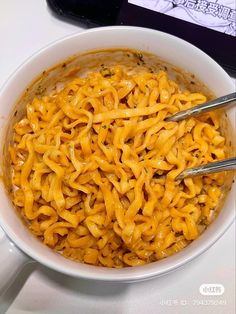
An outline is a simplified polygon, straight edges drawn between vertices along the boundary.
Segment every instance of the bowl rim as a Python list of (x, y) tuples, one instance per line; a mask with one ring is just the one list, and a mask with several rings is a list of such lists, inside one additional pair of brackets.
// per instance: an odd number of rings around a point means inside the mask
[[(173, 271), (189, 262), (206, 251), (225, 233), (233, 222), (235, 216), (233, 210), (229, 213), (226, 220), (217, 233), (210, 233), (206, 242), (206, 241), (197, 246), (195, 244), (199, 239), (192, 242), (193, 246), (188, 250), (189, 246), (183, 250), (166, 259), (142, 266), (129, 268), (115, 269), (107, 268), (103, 269), (99, 267), (99, 270), (95, 275), (95, 272), (91, 271), (94, 267), (98, 270), (98, 267), (87, 265), (82, 271), (78, 266), (78, 270), (63, 266), (50, 260), (30, 247), (17, 237), (17, 233), (8, 225), (7, 220), (0, 212), (0, 223), (4, 231), (19, 249), (38, 262), (52, 269), (71, 276), (80, 278), (107, 281), (131, 282), (147, 279), (166, 274)], [(24, 70), (25, 66), (35, 59), (44, 52), (65, 42), (77, 37), (84, 36), (89, 33), (99, 33), (105, 31), (109, 31), (120, 30), (124, 31), (128, 30), (149, 32), (154, 33), (158, 36), (165, 36), (171, 40), (181, 43), (187, 44), (193, 50), (198, 51), (205, 55), (206, 59), (211, 62), (213, 66), (217, 69), (224, 79), (233, 84), (229, 76), (221, 67), (218, 63), (200, 49), (180, 38), (160, 31), (141, 27), (129, 26), (110, 26), (106, 27), (100, 27), (87, 30), (80, 32), (76, 32), (70, 35), (64, 36), (50, 43), (34, 53), (25, 60), (9, 77), (0, 89), (0, 99), (7, 88), (18, 75)], [(155, 264), (158, 263), (160, 267)], [(81, 263), (75, 263), (78, 265)]]

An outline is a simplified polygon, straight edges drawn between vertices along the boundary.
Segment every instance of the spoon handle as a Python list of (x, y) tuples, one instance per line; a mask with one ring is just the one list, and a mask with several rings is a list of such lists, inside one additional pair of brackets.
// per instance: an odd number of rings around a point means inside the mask
[(186, 110), (181, 111), (165, 119), (165, 121), (174, 121), (174, 122), (183, 120), (184, 119), (191, 117), (207, 112), (227, 106), (230, 106), (234, 104), (236, 100), (236, 92), (229, 94), (218, 98), (200, 105), (191, 108)]
[(215, 173), (223, 171), (236, 170), (236, 157), (232, 157), (234, 158), (231, 158), (215, 162), (210, 163), (187, 169), (181, 172), (176, 178), (176, 180), (181, 180), (188, 177), (192, 177), (201, 175), (205, 175), (211, 173)]

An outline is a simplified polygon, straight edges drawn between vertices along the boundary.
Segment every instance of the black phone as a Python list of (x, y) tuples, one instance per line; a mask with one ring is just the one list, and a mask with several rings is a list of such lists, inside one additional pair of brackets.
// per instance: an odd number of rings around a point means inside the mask
[(235, 0), (65, 0), (47, 0), (48, 5), (57, 16), (68, 21), (85, 25), (89, 27), (113, 25), (127, 25), (147, 27), (166, 32), (182, 38), (198, 47), (204, 51), (224, 67), (231, 75), (236, 76), (236, 19)]

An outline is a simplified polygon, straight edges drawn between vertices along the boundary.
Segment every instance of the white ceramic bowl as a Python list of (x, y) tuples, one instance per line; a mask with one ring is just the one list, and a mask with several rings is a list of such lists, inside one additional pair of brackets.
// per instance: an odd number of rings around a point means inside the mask
[[(25, 88), (38, 74), (74, 54), (88, 50), (104, 48), (127, 47), (150, 52), (157, 55), (162, 59), (194, 74), (217, 96), (221, 96), (235, 90), (230, 78), (218, 64), (203, 52), (185, 41), (164, 33), (148, 29), (132, 27), (115, 27), (110, 27), (93, 29), (64, 38), (51, 44), (31, 57), (13, 73), (0, 92), (0, 115), (1, 145), (4, 145), (4, 129), (8, 121), (8, 117), (16, 100)], [(201, 236), (182, 251), (166, 259), (143, 266), (131, 268), (113, 269), (91, 266), (71, 261), (54, 252), (39, 241), (26, 229), (16, 213), (1, 183), (0, 188), (0, 224), (11, 241), (5, 240), (1, 242), (0, 267), (1, 286), (11, 279), (9, 275), (17, 271), (22, 264), (32, 259), (57, 271), (76, 277), (81, 277), (89, 279), (108, 281), (138, 281), (168, 273), (188, 262), (205, 251), (220, 238), (234, 220), (234, 210), (235, 202), (234, 189), (229, 193), (222, 211), (216, 220)], [(234, 125), (235, 112), (232, 108), (228, 115)]]

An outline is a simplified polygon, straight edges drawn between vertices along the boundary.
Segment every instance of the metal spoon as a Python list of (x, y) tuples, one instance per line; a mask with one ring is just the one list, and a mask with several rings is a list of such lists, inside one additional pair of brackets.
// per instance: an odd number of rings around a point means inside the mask
[(165, 121), (180, 121), (184, 119), (188, 118), (207, 112), (227, 106), (227, 107), (232, 105), (235, 104), (236, 98), (236, 92), (220, 97), (216, 99), (197, 106), (191, 108), (183, 111), (181, 111), (165, 119)]
[(227, 159), (198, 166), (197, 167), (189, 168), (181, 172), (176, 178), (176, 180), (181, 180), (188, 177), (192, 177), (201, 175), (205, 175), (211, 173), (215, 173), (219, 172), (232, 170), (236, 170), (236, 157), (232, 157), (232, 158)]

